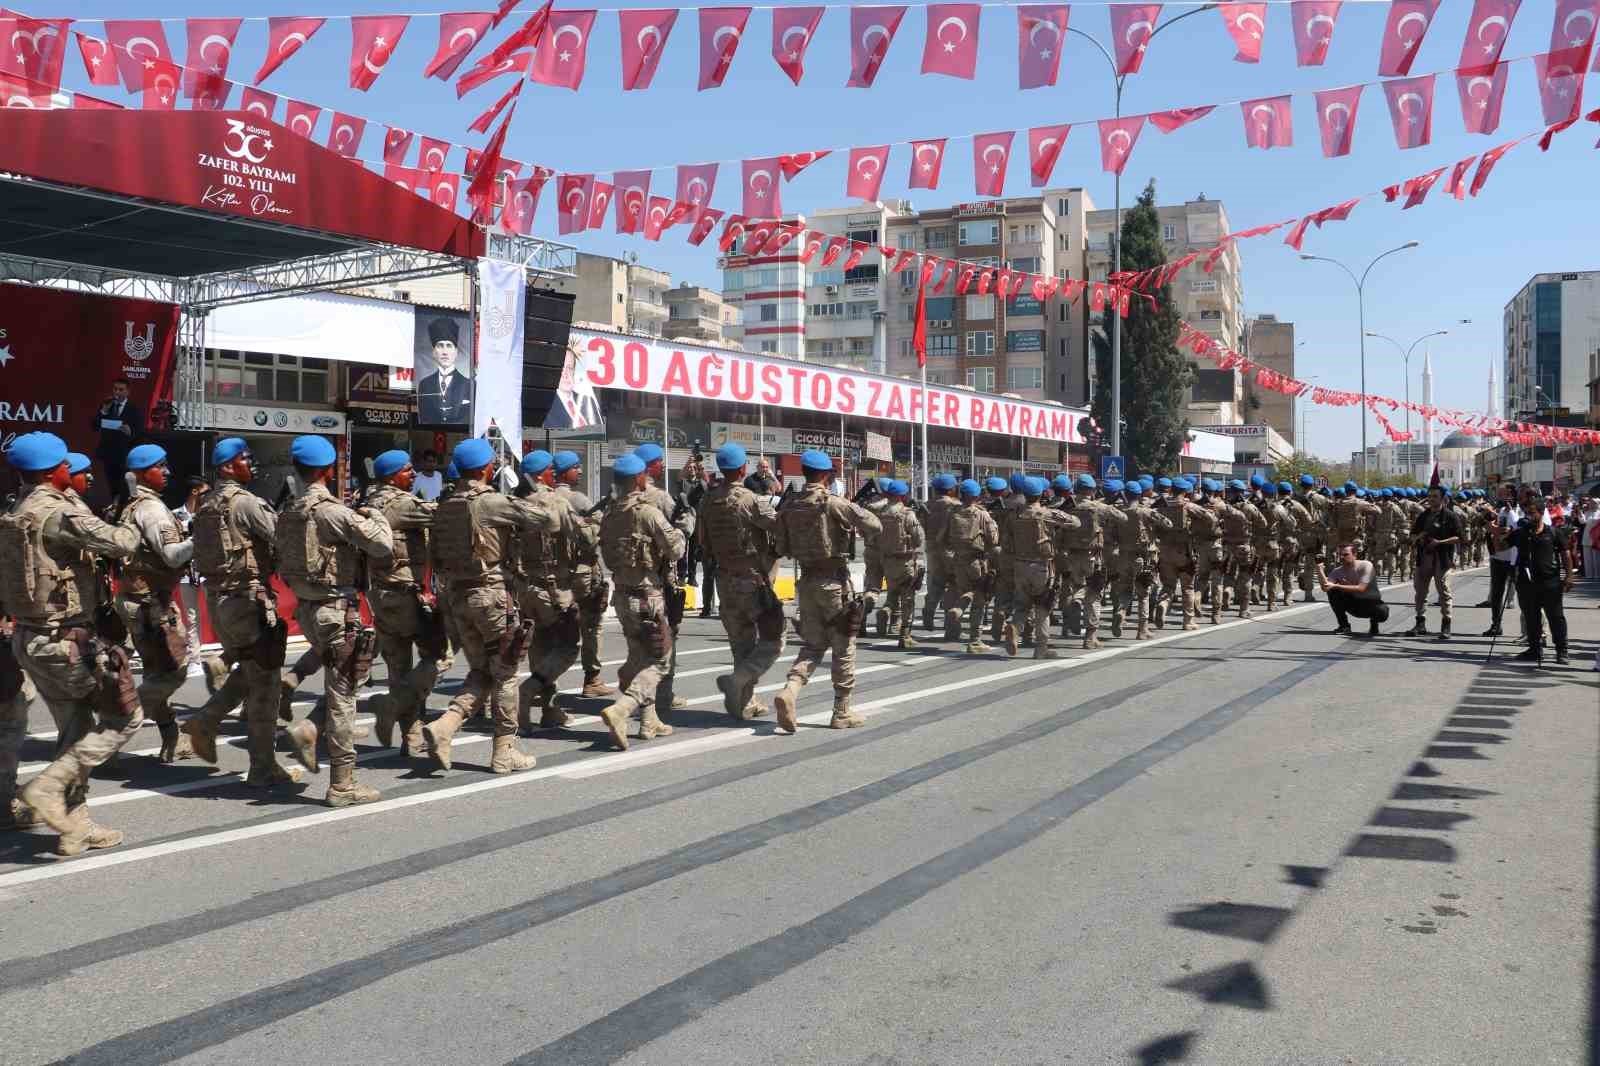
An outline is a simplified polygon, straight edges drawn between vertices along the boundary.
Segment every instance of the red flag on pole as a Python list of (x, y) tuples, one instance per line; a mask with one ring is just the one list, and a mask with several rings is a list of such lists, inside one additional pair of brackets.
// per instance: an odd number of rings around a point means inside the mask
[(712, 7), (699, 9), (700, 41), (700, 65), (698, 87), (700, 91), (721, 86), (729, 70), (751, 12), (750, 7)]
[(926, 276), (918, 287), (915, 309), (915, 320), (912, 344), (919, 367), (926, 367), (927, 357)]
[(484, 34), (489, 31), (494, 16), (489, 13), (471, 12), (441, 14), (439, 20), (439, 41), (435, 54), (423, 71), (423, 77), (448, 81), (481, 41)]
[(939, 74), (970, 80), (975, 77), (981, 8), (977, 3), (936, 3), (926, 6), (926, 36), (921, 68), (922, 74)]
[(1019, 89), (1029, 89), (1056, 85), (1063, 42), (1068, 27), (1069, 9), (1066, 4), (1047, 4), (1043, 5), (1023, 5), (1018, 8), (1018, 25)]
[(622, 75), (624, 91), (648, 89), (659, 66), (661, 56), (678, 14), (677, 9), (648, 9), (644, 10), (623, 10), (619, 15), (621, 38)]
[(268, 22), (269, 37), (266, 58), (254, 77), (253, 82), (258, 85), (277, 69), (281, 64), (298, 52), (325, 23), (325, 19), (313, 17), (269, 17)]
[(1162, 4), (1114, 3), (1109, 5), (1111, 32), (1117, 75), (1125, 75), (1139, 72), (1150, 39), (1156, 26), (1162, 8)]
[(772, 13), (772, 56), (785, 73), (797, 86), (803, 77), (806, 51), (825, 11), (825, 7), (776, 7)]
[(1260, 61), (1264, 31), (1264, 22), (1267, 12), (1267, 3), (1228, 2), (1218, 5), (1228, 31), (1235, 44), (1236, 50), (1235, 61), (1245, 63), (1256, 63)]
[(1292, 0), (1290, 7), (1298, 66), (1319, 66), (1324, 63), (1331, 41), (1342, 0)]
[(905, 6), (858, 6), (851, 8), (851, 73), (846, 87), (870, 87), (874, 81), (906, 11)]

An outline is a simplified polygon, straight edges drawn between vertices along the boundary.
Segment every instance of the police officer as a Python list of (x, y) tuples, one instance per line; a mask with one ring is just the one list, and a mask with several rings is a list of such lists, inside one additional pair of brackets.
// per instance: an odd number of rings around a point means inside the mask
[(890, 480), (886, 491), (888, 503), (878, 515), (883, 530), (875, 540), (881, 553), (884, 576), (887, 583), (887, 610), (900, 650), (915, 648), (918, 644), (909, 633), (916, 589), (921, 585), (924, 574), (922, 563), (925, 535), (918, 515), (909, 502), (910, 487), (904, 480)]
[(764, 673), (775, 664), (784, 647), (785, 616), (772, 584), (777, 564), (776, 544), (777, 516), (769, 501), (744, 486), (748, 457), (742, 445), (729, 442), (718, 448), (713, 459), (722, 478), (711, 486), (700, 502), (695, 532), (706, 560), (711, 563), (721, 602), (720, 616), (733, 656), (733, 672), (718, 677), (715, 682), (723, 694), (725, 711), (736, 720), (759, 717), (767, 710), (753, 695)]
[(640, 740), (672, 733), (672, 727), (660, 721), (657, 706), (662, 681), (671, 666), (672, 636), (664, 594), (674, 566), (686, 551), (685, 536), (650, 499), (651, 488), (644, 460), (635, 452), (618, 458), (613, 466), (613, 501), (602, 518), (600, 534), (601, 552), (614, 581), (613, 605), (627, 642), (629, 655), (619, 674), (620, 696), (600, 713), (618, 750), (627, 750), (627, 721), (634, 711), (640, 712)]
[(551, 488), (553, 456), (538, 450), (523, 458), (522, 473), (534, 484), (535, 493), (513, 501), (518, 508), (530, 512), (531, 523), (516, 533), (516, 592), (522, 619), (532, 623), (528, 652), (529, 676), (519, 688), (517, 728), (525, 736), (532, 733), (531, 712), (534, 705), (542, 707), (540, 728), (561, 728), (568, 718), (558, 701), (558, 680), (579, 659), (581, 640), (581, 614), (571, 586), (575, 551), (590, 529), (573, 511), (568, 497)]
[[(1007, 512), (1000, 534), (1001, 564), (1011, 566), (1012, 612), (1004, 626), (1003, 637), (1008, 655), (1018, 655), (1021, 631), (1031, 618), (1034, 637), (1034, 659), (1057, 658), (1050, 648), (1049, 628), (1051, 604), (1056, 591), (1056, 562), (1060, 539), (1080, 532), (1094, 519), (1096, 502), (1085, 500), (1083, 512), (1047, 508), (1040, 502), (1048, 484), (1042, 477), (1025, 478), (1022, 489), (1023, 505)], [(1095, 589), (1094, 618), (1098, 618), (1098, 589)], [(1085, 647), (1089, 647), (1090, 635), (1085, 636)]]
[(470, 668), (461, 689), (441, 716), (423, 727), (423, 740), (434, 763), (439, 769), (451, 769), (453, 736), (480, 707), (492, 708), (493, 751), (490, 770), (498, 775), (531, 768), (536, 759), (517, 747), (519, 697), (516, 675), (532, 624), (519, 618), (507, 571), (514, 557), (513, 536), (519, 532), (549, 532), (553, 519), (548, 509), (523, 508), (518, 502), (490, 487), (495, 468), (495, 448), (483, 438), (469, 438), (455, 445), (452, 459), (460, 474), (454, 494), (438, 505), (430, 531), (434, 558), (448, 579), (448, 606)]
[(375, 457), (373, 469), (378, 484), (368, 495), (363, 506), (383, 517), (392, 531), (393, 554), (388, 558), (368, 558), (367, 597), (388, 677), (389, 693), (376, 699), (375, 712), (376, 739), (381, 747), (391, 747), (395, 725), (400, 727), (405, 755), (419, 759), (427, 757), (423, 731), (425, 703), (433, 688), (445, 650), (445, 637), (439, 605), (421, 585), (422, 569), (428, 559), (428, 533), (437, 506), (412, 494), (416, 473), (408, 453), (394, 448)]
[[(39, 819), (60, 834), (56, 849), (62, 856), (117, 846), (124, 834), (92, 823), (83, 800), (90, 772), (118, 752), (140, 728), (143, 718), (124, 651), (92, 637), (93, 616), (100, 603), (95, 558), (126, 559), (141, 546), (137, 531), (101, 521), (71, 492), (67, 445), (54, 434), (35, 432), (16, 437), (6, 455), (22, 477), (24, 491), (14, 508), (0, 519), (0, 609), (15, 622), (10, 646), (18, 665), (45, 700), (61, 733), (62, 747), (54, 761), (22, 790), (20, 803), (14, 801), (18, 753), (28, 706), (13, 693), (2, 704), (14, 741), (0, 742), (0, 817), (19, 828)], [(21, 680), (12, 676), (6, 685), (21, 687)]]
[(927, 592), (924, 603), (922, 625), (927, 631), (935, 628), (934, 616), (936, 608), (941, 610), (949, 579), (943, 554), (933, 546), (942, 542), (945, 529), (953, 512), (961, 506), (957, 496), (957, 479), (949, 473), (940, 473), (930, 480), (930, 490), (937, 495), (928, 504), (925, 531), (927, 546)]
[(940, 541), (930, 547), (942, 553), (949, 577), (945, 598), (945, 640), (960, 640), (963, 616), (970, 613), (971, 625), (966, 650), (968, 654), (983, 654), (991, 649), (980, 641), (980, 629), (986, 603), (993, 588), (999, 543), (999, 530), (994, 518), (982, 504), (980, 487), (975, 480), (967, 479), (960, 486), (962, 504), (951, 516)]
[(127, 469), (136, 481), (133, 494), (123, 511), (119, 523), (139, 535), (139, 548), (122, 566), (116, 607), (142, 660), (143, 672), (138, 692), (145, 715), (157, 724), (161, 739), (158, 759), (165, 764), (194, 755), (187, 736), (181, 734), (169, 700), (186, 679), (189, 652), (185, 614), (176, 591), (192, 556), (193, 545), (161, 498), (170, 476), (165, 450), (156, 444), (142, 444), (128, 451)]
[(1161, 532), (1170, 529), (1172, 522), (1166, 515), (1158, 512), (1144, 499), (1145, 491), (1141, 481), (1123, 483), (1128, 502), (1123, 512), (1123, 521), (1111, 524), (1108, 528), (1118, 544), (1112, 576), (1112, 629), (1115, 636), (1122, 636), (1125, 608), (1131, 596), (1134, 606), (1138, 640), (1150, 639), (1147, 610), (1155, 577), (1151, 551)]
[(599, 516), (590, 514), (594, 504), (576, 487), (582, 482), (583, 470), (578, 453), (568, 450), (555, 452), (552, 458), (556, 492), (565, 498), (580, 523), (578, 542), (572, 546), (571, 590), (579, 608), (581, 631), (582, 696), (586, 698), (603, 698), (617, 695), (617, 689), (601, 681), (601, 629), (610, 601), (610, 593), (601, 564), (599, 552)]
[(312, 773), (319, 768), (316, 751), (319, 734), (324, 732), (328, 751), (330, 783), (324, 798), (328, 806), (341, 807), (379, 799), (378, 790), (356, 782), (352, 728), (356, 709), (355, 692), (364, 680), (374, 637), (360, 622), (357, 588), (363, 552), (370, 559), (386, 560), (393, 552), (392, 532), (382, 517), (372, 512), (358, 513), (345, 506), (331, 491), (337, 458), (333, 444), (321, 436), (305, 435), (293, 440), (289, 455), (306, 490), (279, 514), (274, 537), (279, 574), (298, 600), (295, 616), (300, 630), (323, 665), (325, 705), (321, 727), (309, 716), (286, 730), (298, 760)]
[(865, 722), (849, 709), (854, 682), (855, 637), (864, 618), (864, 602), (854, 595), (845, 556), (851, 532), (874, 537), (882, 531), (880, 521), (862, 507), (827, 492), (834, 461), (825, 453), (810, 449), (801, 456), (806, 488), (778, 512), (777, 549), (781, 556), (794, 558), (802, 569), (797, 586), (801, 648), (774, 703), (778, 728), (790, 734), (796, 731), (795, 705), (800, 691), (825, 653), (831, 650), (834, 698), (831, 728), (853, 728)]
[(279, 622), (276, 602), (268, 583), (274, 567), (276, 517), (264, 500), (246, 488), (254, 476), (252, 457), (245, 440), (234, 436), (216, 441), (210, 461), (217, 474), (216, 487), (203, 498), (193, 520), (194, 563), (203, 580), (212, 626), (228, 659), (238, 664), (230, 677), (183, 726), (198, 756), (215, 765), (217, 730), (221, 722), (242, 699), (250, 762), (246, 783), (257, 788), (299, 782), (300, 769), (280, 766), (273, 751), (286, 630)]
[[(636, 449), (635, 454), (645, 463), (648, 480), (643, 499), (657, 508), (665, 519), (682, 534), (686, 545), (694, 533), (695, 511), (686, 505), (681, 506), (666, 490), (664, 452), (659, 445), (645, 444)], [(663, 574), (662, 594), (666, 603), (671, 638), (669, 642), (667, 667), (658, 687), (653, 704), (655, 708), (679, 709), (687, 706), (687, 702), (675, 695), (676, 638), (684, 602), (675, 571)], [(625, 689), (628, 685), (619, 673), (619, 680)]]

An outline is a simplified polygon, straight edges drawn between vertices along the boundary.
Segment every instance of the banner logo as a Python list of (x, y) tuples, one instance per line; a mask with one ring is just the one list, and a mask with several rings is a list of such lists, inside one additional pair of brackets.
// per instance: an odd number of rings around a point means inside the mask
[(126, 331), (123, 347), (124, 353), (130, 358), (138, 362), (143, 362), (153, 354), (156, 325), (152, 322), (146, 322), (144, 337), (135, 336), (133, 321), (126, 321)]
[[(271, 147), (271, 142), (260, 132), (252, 132), (243, 120), (227, 119), (228, 130), (223, 143), (224, 151), (230, 156), (237, 159), (243, 159), (252, 164), (260, 164), (264, 162)], [(253, 150), (252, 145), (260, 145), (259, 151)]]

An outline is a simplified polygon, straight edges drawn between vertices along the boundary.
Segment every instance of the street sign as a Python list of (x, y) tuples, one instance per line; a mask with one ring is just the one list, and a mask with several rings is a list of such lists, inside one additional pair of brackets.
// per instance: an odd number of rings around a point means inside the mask
[(1125, 465), (1123, 457), (1107, 455), (1101, 458), (1101, 480), (1122, 480)]

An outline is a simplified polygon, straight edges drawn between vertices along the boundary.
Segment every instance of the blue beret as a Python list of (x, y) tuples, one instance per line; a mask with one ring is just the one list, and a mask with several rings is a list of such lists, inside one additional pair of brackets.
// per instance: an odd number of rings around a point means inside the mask
[(456, 465), (463, 473), (480, 469), (492, 463), (494, 459), (494, 450), (487, 440), (480, 438), (468, 438), (458, 443), (453, 450), (452, 457)]
[(1231, 479), (1228, 483), (1228, 489), (1234, 491), (1245, 491), (1246, 487), (1245, 483), (1239, 479)]
[(980, 495), (982, 490), (975, 479), (965, 479), (960, 484), (960, 491), (963, 496), (976, 497)]
[(218, 466), (230, 462), (246, 451), (248, 446), (242, 438), (236, 437), (229, 437), (218, 440), (214, 445), (211, 457), (211, 465)]
[(445, 473), (446, 478), (453, 480), (459, 479), (460, 473), (459, 469), (453, 459), (447, 466)]
[(813, 449), (804, 452), (801, 457), (802, 468), (809, 471), (831, 471), (833, 467), (833, 458), (821, 451)]
[(1379, 495), (1384, 498), (1392, 498), (1393, 494), (1392, 489), (1386, 487), (1379, 490)]
[(1352, 480), (1347, 480), (1343, 487), (1347, 493), (1354, 492), (1357, 487), (1356, 483)]
[(744, 447), (737, 443), (731, 442), (723, 445), (715, 451), (715, 465), (721, 470), (736, 470), (746, 465), (747, 461), (747, 453)]
[(1143, 486), (1148, 490), (1154, 483), (1154, 479), (1152, 475), (1148, 474), (1141, 474), (1138, 479)]
[(636, 452), (620, 456), (613, 465), (614, 475), (618, 477), (630, 477), (645, 473), (646, 463)]
[(75, 475), (89, 471), (92, 465), (90, 457), (84, 454), (70, 451), (66, 456), (70, 475)]
[(1076, 486), (1093, 490), (1096, 486), (1096, 481), (1092, 476), (1086, 473), (1078, 474), (1075, 482)]
[(1261, 487), (1265, 495), (1275, 497), (1278, 493), (1278, 486), (1274, 483), (1269, 481), (1265, 481)]
[(155, 466), (167, 460), (167, 454), (164, 448), (155, 444), (144, 444), (135, 447), (129, 451), (126, 461), (126, 468), (131, 471), (141, 471)]
[(1355, 496), (1358, 498), (1365, 498), (1367, 495), (1367, 490), (1362, 487), (1358, 487), (1355, 491)]
[(1259, 488), (1263, 486), (1266, 480), (1263, 475), (1258, 472), (1251, 475), (1248, 483), (1253, 487)]
[(1303, 473), (1299, 478), (1299, 483), (1304, 486), (1311, 486), (1315, 484), (1315, 479), (1311, 474)]
[(664, 459), (664, 453), (661, 446), (651, 443), (646, 443), (635, 449), (633, 453), (646, 465)]
[(1071, 492), (1073, 485), (1072, 479), (1065, 474), (1059, 474), (1054, 477), (1052, 484), (1055, 489), (1065, 492)]
[(408, 453), (401, 449), (392, 449), (379, 454), (374, 460), (373, 467), (375, 475), (380, 478), (392, 476), (411, 464), (411, 459)]
[(551, 467), (554, 458), (551, 453), (542, 449), (537, 449), (530, 452), (521, 460), (520, 467), (522, 472), (531, 476), (540, 474)]
[(1113, 494), (1123, 492), (1126, 484), (1122, 481), (1114, 479), (1110, 479), (1104, 482), (1103, 488), (1108, 492)]
[(1014, 491), (1025, 491), (1027, 482), (1027, 476), (1019, 472), (1009, 476), (1009, 487)]
[(568, 450), (554, 452), (553, 461), (553, 466), (556, 473), (559, 474), (582, 464), (580, 458), (576, 452)]
[(1043, 477), (1030, 476), (1025, 479), (1024, 493), (1028, 496), (1033, 497), (1041, 496), (1049, 487), (1048, 482)]
[(1142, 482), (1135, 480), (1127, 485), (1126, 491), (1130, 496), (1137, 497), (1142, 495), (1145, 490)]
[(1287, 481), (1280, 481), (1278, 485), (1279, 492), (1283, 494), (1292, 494), (1293, 490), (1293, 485)]
[(293, 440), (290, 451), (291, 459), (297, 465), (313, 468), (320, 468), (333, 465), (336, 460), (336, 452), (331, 442), (324, 437), (312, 435), (303, 435)]
[(1167, 477), (1161, 477), (1155, 481), (1155, 485), (1163, 489), (1167, 489), (1173, 487), (1173, 480)]
[(895, 496), (905, 496), (909, 495), (910, 491), (909, 485), (906, 481), (898, 479), (891, 479), (885, 491), (890, 495)]
[(1008, 487), (1008, 482), (1004, 479), (995, 476), (986, 479), (983, 486), (993, 493), (997, 493), (1005, 491)]
[(931, 478), (931, 486), (937, 491), (944, 492), (957, 488), (957, 480), (952, 474), (946, 473), (941, 473)]
[(16, 437), (7, 451), (8, 460), (20, 470), (32, 472), (52, 470), (66, 460), (68, 453), (67, 445), (62, 438), (47, 432), (33, 432)]

